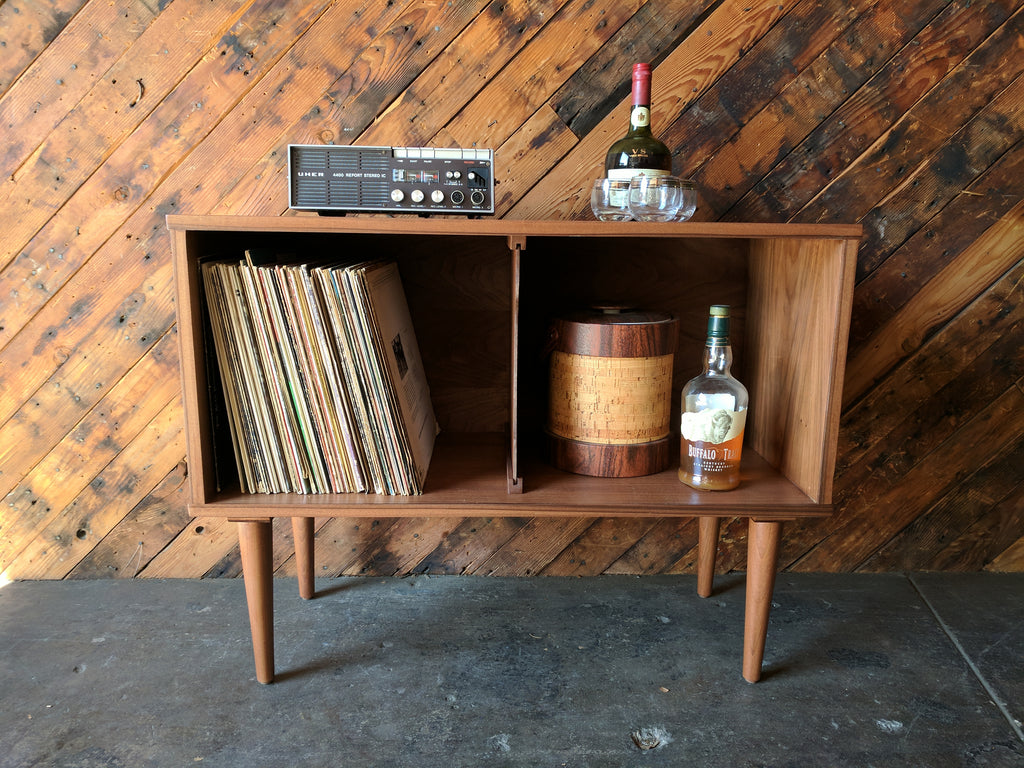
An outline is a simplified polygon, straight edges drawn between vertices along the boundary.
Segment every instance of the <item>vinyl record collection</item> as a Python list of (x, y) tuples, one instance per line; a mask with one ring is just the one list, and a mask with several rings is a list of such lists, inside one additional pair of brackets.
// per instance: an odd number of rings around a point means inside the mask
[(278, 262), (248, 250), (243, 261), (206, 261), (201, 267), (214, 349), (227, 411), (241, 491), (253, 493), (333, 493), (368, 492), (393, 495), (421, 494), (438, 429), (397, 263), (386, 260), (318, 266)]

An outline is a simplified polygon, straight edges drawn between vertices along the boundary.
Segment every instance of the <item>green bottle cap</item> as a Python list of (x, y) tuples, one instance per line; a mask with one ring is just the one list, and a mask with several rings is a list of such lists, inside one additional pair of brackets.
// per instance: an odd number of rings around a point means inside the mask
[(730, 309), (728, 305), (711, 305), (709, 314), (707, 344), (714, 344), (728, 343), (729, 339), (729, 311)]

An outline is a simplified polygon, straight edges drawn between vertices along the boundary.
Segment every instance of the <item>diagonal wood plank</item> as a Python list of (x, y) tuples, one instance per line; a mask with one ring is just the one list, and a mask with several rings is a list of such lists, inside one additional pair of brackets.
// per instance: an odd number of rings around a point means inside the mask
[[(661, 131), (661, 138), (670, 145), (681, 148), (675, 155), (676, 174), (693, 177), (706, 162), (716, 163), (718, 152), (744, 170), (759, 161), (771, 161), (771, 156), (759, 142), (752, 156), (744, 156), (744, 150), (733, 147), (741, 140), (737, 135), (784, 90), (795, 90), (795, 83), (806, 79), (806, 71), (827, 50), (856, 35), (851, 28), (872, 4), (871, 0), (852, 2), (806, 0), (797, 4), (691, 105)], [(709, 184), (711, 194), (725, 195), (732, 191), (729, 187)], [(815, 91), (828, 92), (828, 85), (820, 80), (815, 83)], [(744, 136), (759, 136), (755, 126)]]
[(150, 425), (153, 414), (147, 409), (139, 408), (139, 402), (150, 401), (160, 408), (180, 395), (176, 380), (178, 364), (176, 335), (168, 332), (155, 346), (152, 353), (135, 366), (111, 389), (106, 407), (98, 407), (87, 413), (62, 440), (39, 429), (51, 417), (60, 417), (55, 411), (63, 403), (73, 407), (75, 395), (58, 394), (59, 401), (39, 400), (34, 419), (17, 419), (4, 432), (6, 441), (0, 454), (3, 470), (4, 491), (2, 521), (0, 525), (0, 571), (22, 550), (40, 527), (48, 525), (121, 453), (129, 450), (133, 440)]
[(1024, 568), (1024, 536), (1022, 536), (996, 558), (986, 568), (987, 571), (1001, 572), (1021, 572)]
[[(282, 142), (413, 146), (426, 143), (480, 89), (491, 73), (521, 50), (551, 12), (566, 0), (524, 8), (519, 4), (494, 0), (466, 26), (463, 15), (440, 26), (448, 36), (455, 35), (440, 54), (430, 59), (425, 51), (417, 51), (417, 59), (424, 67), (412, 82), (387, 87), (376, 82), (371, 59), (354, 62), (306, 113), (298, 123), (292, 124), (282, 136)], [(248, 169), (245, 179), (222, 197), (213, 212), (278, 214), (287, 208), (285, 155), (277, 145)], [(390, 34), (386, 32), (374, 49), (382, 47)], [(474, 54), (482, 49), (493, 53), (486, 58)], [(454, 137), (446, 137), (442, 145), (455, 145)]]
[[(165, 547), (148, 561), (146, 565), (137, 575), (142, 578), (173, 578), (185, 573), (191, 578), (201, 577), (215, 568), (226, 552), (238, 549), (237, 524), (224, 519), (191, 518), (182, 531)], [(275, 526), (275, 539), (279, 533)]]
[[(985, 109), (969, 120), (944, 144), (909, 174), (907, 178), (864, 217), (865, 232), (858, 269), (863, 273), (888, 257), (896, 247), (922, 228), (938, 210), (942, 209), (978, 176), (984, 173), (1016, 146), (1018, 151), (1024, 135), (1024, 74), (991, 100)], [(1009, 190), (1012, 198), (1015, 184)]]
[[(1015, 322), (1014, 310), (1019, 306), (1020, 281), (1024, 278), (1024, 264), (1019, 263), (925, 344), (887, 375), (883, 386), (877, 386), (847, 410), (843, 417), (838, 448), (837, 469), (847, 485), (857, 485), (857, 479), (850, 476), (851, 468), (861, 463), (876, 450), (885, 450), (885, 443), (907, 419), (915, 414), (990, 348), (1015, 341), (1009, 333)], [(921, 418), (940, 418), (937, 407), (922, 413)], [(975, 403), (972, 407), (981, 408), (983, 403)], [(928, 428), (929, 439), (934, 432)], [(1001, 392), (1004, 386), (996, 385)]]
[[(675, 115), (696, 99), (749, 48), (768, 31), (790, 6), (782, 3), (755, 6), (731, 0), (722, 3), (658, 66), (653, 75), (657, 95), (652, 106), (652, 123), (665, 124), (665, 115)], [(570, 218), (589, 213), (589, 190), (591, 181), (601, 175), (603, 159), (608, 146), (623, 133), (629, 107), (628, 98), (601, 122), (570, 152), (552, 167), (544, 179), (519, 200), (506, 215), (510, 218)]]
[(565, 156), (578, 142), (575, 135), (548, 105), (543, 105), (510, 137), (497, 150), (495, 156), (496, 175), (495, 180), (495, 213), (503, 216), (524, 194), (544, 177), (553, 160)]
[(729, 220), (768, 221), (790, 221), (807, 202), (890, 128), (897, 117), (915, 104), (965, 58), (970, 51), (1003, 23), (1019, 5), (1016, 1), (1006, 0), (978, 6), (972, 3), (950, 5), (862, 87), (818, 126), (727, 212)]
[(876, 517), (841, 515), (831, 518), (825, 526), (830, 543), (828, 548), (819, 547), (793, 565), (793, 569), (799, 571), (853, 570), (860, 566), (884, 543), (910, 523), (922, 508), (926, 509), (949, 492), (969, 475), (961, 460), (966, 451), (987, 459), (1005, 452), (1014, 444), (1024, 439), (1024, 422), (1013, 416), (1024, 408), (1024, 393), (1014, 386), (982, 412), (959, 429), (946, 441), (903, 474), (903, 482), (884, 489), (865, 501), (886, 514)]
[[(703, 199), (710, 210), (706, 215), (716, 219), (727, 214), (732, 206), (750, 192), (780, 160), (784, 160), (825, 119), (843, 106), (871, 77), (882, 69), (893, 54), (913, 39), (946, 4), (946, 0), (915, 3), (910, 7), (896, 0), (883, 0), (865, 11), (762, 109), (747, 122), (694, 176), (700, 183)], [(742, 219), (747, 213), (730, 214), (733, 220)]]
[(50, 2), (40, 1), (16, 4), (12, 2), (0, 4), (0, 47), (5, 53), (0, 62), (0, 98), (39, 55), (41, 55), (84, 4), (86, 0), (65, 0)]
[(159, 10), (140, 0), (131, 0), (124, 3), (86, 3), (10, 88), (0, 98), (0, 125), (9, 136), (0, 160), (0, 178), (7, 182), (0, 193), (6, 198), (15, 186), (21, 169), (31, 166), (30, 159), (40, 146), (39, 142), (76, 106), (102, 76), (157, 18)]
[(367, 552), (361, 565), (374, 573), (389, 575), (403, 575), (424, 571), (423, 560), (441, 544), (450, 532), (458, 526), (462, 518), (433, 518), (401, 519), (388, 529), (387, 536), (380, 538), (373, 549)]
[[(18, 184), (0, 187), (0, 203), (11, 226), (11, 238), (5, 238), (0, 264), (6, 264), (23, 245), (78, 188), (104, 158), (147, 118), (178, 82), (179, 70), (166, 66), (168, 58), (190, 63), (199, 59), (253, 0), (235, 0), (215, 5), (192, 0), (191, 7), (182, 8), (183, 18), (173, 14), (160, 14), (120, 58), (104, 72), (96, 74), (95, 84), (81, 99), (77, 106), (56, 124), (18, 173)], [(115, 200), (125, 195), (124, 191), (116, 189), (112, 191)], [(182, 34), (185, 25), (195, 32)]]
[[(110, 236), (110, 232), (141, 207), (158, 184), (180, 161), (182, 156), (202, 140), (256, 79), (279, 59), (322, 11), (326, 0), (290, 5), (287, 15), (274, 0), (260, 0), (249, 7), (247, 14), (230, 28), (194, 67), (191, 60), (182, 63), (189, 70), (132, 133), (117, 145), (108, 148), (98, 165), (90, 166), (89, 176), (38, 231), (11, 223), (6, 244), (18, 243), (18, 256), (0, 272), (0, 295), (11, 297), (0, 306), (0, 350), (51, 299)], [(139, 237), (138, 231), (124, 236)]]
[(529, 521), (525, 518), (467, 518), (459, 523), (437, 546), (420, 561), (418, 568), (429, 574), (471, 574), (479, 571), (479, 562), (504, 545)]
[(971, 249), (973, 244), (985, 237), (985, 232), (1024, 200), (1024, 189), (1018, 189), (1018, 180), (1024, 177), (1024, 142), (1019, 142), (944, 208), (882, 264), (861, 281), (855, 290), (850, 340), (850, 350), (859, 350), (881, 326), (898, 312), (942, 270)]
[[(954, 540), (944, 546), (942, 541), (938, 542), (940, 548), (938, 552), (933, 553), (921, 570), (965, 572), (972, 572), (993, 569), (994, 564), (1003, 557), (1004, 553), (1010, 552), (1024, 526), (1024, 485), (1019, 485), (1015, 492), (993, 503), (986, 496), (978, 500), (972, 499), (963, 502), (975, 513), (980, 505), (986, 505), (985, 514), (975, 524), (966, 529)], [(959, 502), (963, 497), (959, 496), (952, 504)]]
[(1024, 523), (1024, 484), (1021, 480), (1019, 467), (1024, 466), (1024, 441), (1004, 453), (995, 457), (977, 471), (970, 481), (956, 488), (920, 515), (863, 564), (861, 570), (880, 572), (903, 570), (980, 570), (993, 559), (992, 553), (1000, 553), (1016, 540), (1020, 525)]
[[(1007, 119), (1014, 107), (1010, 102), (1002, 109), (992, 109), (990, 103), (994, 99), (1007, 100), (1003, 92), (1024, 70), (1024, 58), (1013, 54), (1024, 31), (1024, 10), (1019, 10), (976, 48), (955, 68), (910, 109), (863, 154), (800, 211), (799, 218), (803, 221), (847, 221), (851, 218), (860, 219), (888, 196), (893, 179), (911, 179), (914, 170), (951, 140), (981, 111), (993, 111)], [(880, 260), (881, 245), (876, 243), (861, 249), (861, 272), (871, 272)], [(987, 73), (986, 77), (978, 77), (979, 72)], [(851, 210), (850, 204), (861, 206)]]
[(130, 511), (128, 515), (83, 557), (67, 577), (75, 579), (106, 578), (135, 578), (153, 558), (181, 533), (190, 520), (186, 508), (188, 494), (186, 462), (182, 459), (165, 478)]
[[(165, 464), (179, 461), (184, 449), (184, 433), (179, 402), (176, 395), (124, 451), (118, 454), (76, 498), (61, 511), (60, 515), (38, 530), (36, 536), (5, 567), (4, 573), (11, 579), (63, 578), (130, 512), (137, 494), (141, 496), (152, 490), (166, 475)], [(150, 456), (151, 462), (141, 467), (136, 464), (138, 455)]]
[[(347, 119), (343, 124), (350, 128), (349, 133), (358, 135), (360, 143), (408, 146), (427, 144), (460, 110), (501, 73), (550, 22), (569, 0), (548, 0), (544, 2), (492, 2), (432, 61), (362, 133)], [(475, 55), (480, 50), (489, 51), (487, 56)]]
[(606, 43), (574, 72), (551, 98), (549, 103), (563, 122), (578, 138), (588, 133), (630, 93), (631, 83), (628, 76), (634, 62), (648, 62), (655, 66), (692, 31), (693, 27), (712, 5), (713, 0), (666, 0), (644, 3), (630, 19), (608, 39)]
[[(961, 424), (978, 416), (988, 403), (1001, 396), (1021, 374), (1016, 360), (1020, 328), (1019, 301), (1014, 299), (1024, 275), (1024, 263), (1020, 263), (989, 292), (994, 295), (977, 301), (968, 314), (986, 325), (985, 336), (977, 336), (975, 345), (952, 350), (938, 359), (919, 354), (920, 364), (901, 367), (877, 398), (870, 398), (857, 406), (858, 421), (848, 420), (847, 425), (859, 429), (849, 450), (844, 450), (842, 483), (837, 496), (842, 504), (867, 509), (871, 498), (883, 485), (920, 461), (951, 436)], [(873, 405), (895, 400), (903, 407), (887, 418), (872, 418)], [(895, 398), (889, 393), (903, 390), (904, 394)], [(1000, 295), (1009, 295), (1009, 302), (999, 300)], [(843, 449), (851, 445), (843, 439)], [(908, 374), (917, 374), (908, 382)]]
[(489, 81), (483, 89), (444, 127), (460, 146), (499, 146), (563, 85), (569, 74), (574, 71), (599, 49), (604, 42), (623, 26), (642, 4), (642, 0), (629, 0), (602, 7), (587, 0), (569, 0), (525, 47), (522, 52)]
[(970, 246), (959, 258), (944, 269), (872, 335), (866, 343), (851, 353), (843, 393), (844, 405), (849, 405), (868, 390), (870, 386), (913, 350), (919, 348), (929, 332), (949, 321), (986, 288), (1024, 256), (1024, 202), (1022, 202)]
[(541, 576), (573, 576), (596, 575), (603, 573), (613, 564), (640, 538), (647, 534), (657, 523), (656, 519), (645, 518), (626, 520), (603, 518), (596, 521), (539, 571)]
[(492, 553), (478, 565), (474, 573), (492, 576), (528, 576), (538, 574), (551, 560), (589, 527), (595, 521), (590, 518), (561, 519), (535, 518), (522, 527), (498, 549)]
[[(234, 119), (222, 120), (199, 147), (163, 178), (155, 193), (158, 203), (136, 209), (74, 275), (61, 293), (63, 301), (48, 303), (0, 353), (0, 361), (6, 359), (21, 362), (24, 371), (0, 406), (0, 425), (53, 375), (64, 387), (80, 392), (83, 408), (94, 404), (100, 391), (86, 381), (106, 365), (132, 366), (142, 352), (134, 343), (159, 329), (166, 330), (174, 323), (173, 284), (164, 216), (179, 209), (177, 199), (187, 197), (190, 206), (208, 205), (219, 197), (220, 187), (208, 172), (212, 167), (224, 171), (225, 166), (217, 161), (233, 148), (263, 146), (278, 139), (280, 131), (277, 118), (252, 119), (265, 92), (296, 91), (300, 93), (317, 92), (316, 82), (328, 83), (326, 72), (311, 68), (294, 74), (295, 63), (313, 53), (301, 47), (302, 37), (259, 83), (263, 91), (249, 91), (230, 112)], [(350, 12), (329, 12), (318, 20), (328, 35), (360, 37), (362, 27), (352, 27)], [(79, 350), (70, 370), (57, 348)], [(145, 327), (143, 334), (126, 335), (120, 332), (130, 320), (132, 327)], [(114, 308), (112, 315), (89, 313), (92, 306)], [(283, 100), (294, 116), (301, 114), (302, 106)], [(388, 8), (381, 20), (391, 19), (399, 11)], [(360, 21), (372, 27), (376, 19), (363, 17)], [(126, 241), (128, 233), (138, 236)]]
[(613, 563), (606, 568), (605, 573), (612, 574), (652, 574), (665, 573), (676, 563), (685, 557), (687, 553), (694, 552), (694, 561), (698, 538), (696, 521), (687, 519), (661, 519)]

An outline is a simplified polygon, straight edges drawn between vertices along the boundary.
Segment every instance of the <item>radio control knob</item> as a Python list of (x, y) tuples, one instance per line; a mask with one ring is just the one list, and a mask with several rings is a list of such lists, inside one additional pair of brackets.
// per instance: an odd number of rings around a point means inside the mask
[(397, 203), (402, 202), (404, 198), (404, 192), (400, 189), (393, 189), (390, 194), (391, 200)]
[(414, 189), (410, 194), (411, 200), (416, 203), (422, 202), (424, 198), (424, 194), (422, 190)]
[(437, 203), (442, 203), (444, 200), (444, 195), (443, 191), (439, 190), (434, 190), (431, 194), (431, 198), (432, 202)]

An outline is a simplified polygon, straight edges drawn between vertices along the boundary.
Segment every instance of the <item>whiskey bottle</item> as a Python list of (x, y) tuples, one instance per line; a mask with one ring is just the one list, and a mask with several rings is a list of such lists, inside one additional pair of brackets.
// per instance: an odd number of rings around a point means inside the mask
[(613, 143), (606, 154), (605, 167), (607, 178), (628, 180), (637, 175), (671, 175), (671, 154), (666, 145), (653, 136), (650, 123), (651, 87), (651, 72), (649, 63), (638, 63), (633, 66), (632, 79), (632, 104), (629, 129), (625, 136)]
[(729, 337), (729, 306), (713, 305), (710, 310), (702, 373), (683, 386), (681, 401), (681, 441), (679, 479), (684, 483), (699, 490), (731, 490), (739, 485), (741, 452), (749, 397), (746, 388), (729, 372), (733, 357)]

